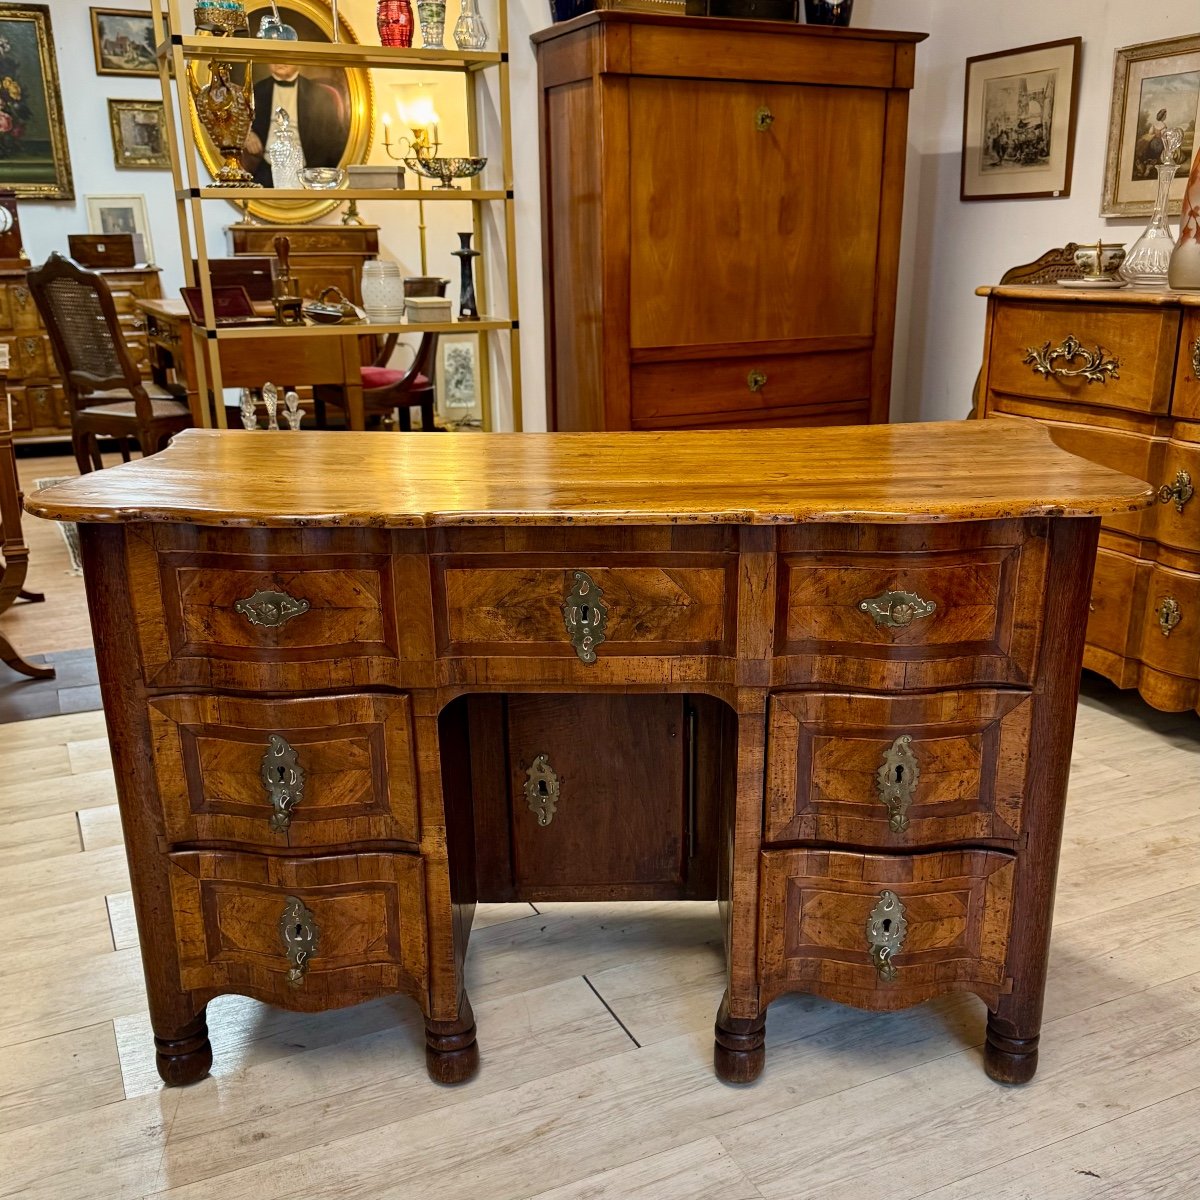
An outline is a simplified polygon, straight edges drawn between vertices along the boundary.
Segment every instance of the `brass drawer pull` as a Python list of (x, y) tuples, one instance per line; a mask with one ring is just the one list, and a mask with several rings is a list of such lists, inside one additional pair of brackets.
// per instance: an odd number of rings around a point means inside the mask
[[(1099, 344), (1094, 351), (1089, 351), (1071, 334), (1059, 346), (1052, 349), (1049, 340), (1040, 348), (1028, 348), (1023, 363), (1032, 364), (1034, 372), (1048, 379), (1052, 377), (1065, 378), (1083, 377), (1090, 383), (1105, 383), (1109, 378), (1118, 379), (1119, 359), (1115, 357), (1105, 359), (1103, 348)], [(1069, 364), (1079, 359), (1084, 363), (1081, 367), (1059, 366), (1054, 364), (1058, 358)]]
[(885, 982), (892, 982), (896, 976), (896, 969), (892, 962), (895, 955), (901, 952), (907, 933), (907, 924), (904, 905), (893, 891), (884, 889), (868, 917), (865, 933), (871, 959), (880, 979)]
[(596, 647), (605, 640), (604, 628), (609, 610), (603, 601), (603, 593), (586, 572), (576, 571), (573, 576), (574, 584), (562, 607), (565, 628), (579, 659), (587, 665), (596, 662)]
[(13, 294), (20, 308), (25, 309), (28, 303), (30, 296), (28, 289), (24, 286), (18, 286), (13, 289)]
[(767, 375), (756, 369), (750, 371), (747, 377), (747, 382), (748, 388), (751, 393), (758, 393), (764, 388), (767, 382)]
[(305, 782), (305, 774), (298, 761), (298, 753), (285, 739), (277, 735), (270, 735), (267, 749), (261, 761), (260, 776), (273, 810), (270, 820), (270, 828), (276, 832), (286, 832), (290, 825), (293, 809), (302, 802)]
[(538, 826), (547, 827), (552, 821), (560, 794), (560, 784), (557, 776), (548, 761), (548, 755), (538, 754), (528, 769), (524, 790), (529, 810), (536, 815)]
[(319, 932), (312, 913), (299, 897), (287, 896), (278, 924), (279, 932), (290, 968), (285, 978), (289, 986), (297, 987), (303, 984), (311, 958), (316, 954), (319, 944)]
[(936, 610), (936, 602), (925, 600), (914, 593), (903, 591), (887, 591), (876, 596), (865, 599), (858, 606), (860, 610), (871, 615), (877, 627), (900, 628), (906, 627), (914, 621), (926, 618)]
[(770, 109), (765, 106), (761, 106), (755, 112), (754, 117), (755, 129), (759, 132), (768, 132), (775, 118)]
[(1173, 501), (1178, 513), (1183, 513), (1184, 507), (1194, 495), (1194, 486), (1189, 472), (1181, 469), (1177, 472), (1174, 482), (1170, 484), (1163, 484), (1158, 491), (1158, 498), (1160, 503), (1167, 504)]
[(1182, 610), (1177, 600), (1172, 596), (1167, 595), (1161, 598), (1154, 611), (1157, 618), (1160, 630), (1164, 637), (1169, 637), (1173, 629), (1179, 625), (1182, 619)]
[(1197, 382), (1200, 382), (1200, 336), (1198, 336), (1193, 344), (1191, 351), (1191, 359), (1194, 377)]
[(234, 610), (245, 617), (251, 624), (266, 627), (278, 627), (309, 610), (310, 604), (308, 600), (294, 597), (280, 591), (259, 590), (249, 597), (237, 601), (234, 605)]
[(907, 814), (920, 778), (920, 766), (911, 746), (912, 737), (908, 734), (899, 736), (884, 753), (876, 775), (878, 799), (889, 812), (889, 826), (892, 831), (898, 833), (905, 831), (909, 824)]

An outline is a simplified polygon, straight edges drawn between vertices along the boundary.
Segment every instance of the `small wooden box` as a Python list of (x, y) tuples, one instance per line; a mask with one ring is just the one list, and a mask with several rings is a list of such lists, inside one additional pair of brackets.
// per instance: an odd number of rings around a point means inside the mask
[(438, 297), (422, 297), (410, 296), (405, 299), (405, 317), (409, 324), (424, 324), (449, 321), (452, 319), (452, 308), (450, 299)]
[(129, 268), (146, 261), (146, 250), (144, 234), (138, 233), (122, 233), (118, 234), (70, 234), (68, 240), (70, 257), (82, 266), (89, 268)]

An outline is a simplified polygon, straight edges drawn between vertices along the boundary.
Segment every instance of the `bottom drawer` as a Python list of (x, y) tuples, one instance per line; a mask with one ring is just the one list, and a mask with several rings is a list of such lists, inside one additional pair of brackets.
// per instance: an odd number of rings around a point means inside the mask
[(386, 993), (422, 993), (426, 977), (426, 941), (422, 861), (418, 855), (370, 853), (316, 858), (288, 858), (224, 851), (195, 851), (170, 854), (170, 882), (183, 988), (201, 991), (244, 993), (286, 1008), (313, 1010), (355, 1003)]
[(1148, 579), (1141, 625), (1141, 660), (1160, 671), (1179, 676), (1194, 678), (1200, 674), (1200, 575), (1171, 569), (1155, 563)]
[(881, 1010), (903, 1008), (943, 993), (962, 990), (976, 992), (990, 1003), (1012, 988), (1005, 971), (1016, 858), (998, 851), (968, 850), (897, 856), (805, 849), (762, 853), (761, 870), (760, 977), (763, 1004), (785, 991), (804, 991), (863, 1008)]

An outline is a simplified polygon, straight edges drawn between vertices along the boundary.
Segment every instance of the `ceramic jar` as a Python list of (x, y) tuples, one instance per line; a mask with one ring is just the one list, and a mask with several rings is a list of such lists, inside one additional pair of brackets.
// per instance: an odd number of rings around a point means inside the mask
[(405, 294), (403, 280), (398, 264), (381, 260), (371, 260), (364, 263), (361, 287), (363, 308), (370, 323), (398, 323), (403, 319)]

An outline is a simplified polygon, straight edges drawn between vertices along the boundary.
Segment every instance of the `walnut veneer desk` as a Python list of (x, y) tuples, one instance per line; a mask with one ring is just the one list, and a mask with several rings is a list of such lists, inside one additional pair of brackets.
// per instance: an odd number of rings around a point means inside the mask
[(1035, 1071), (1054, 886), (1091, 574), (1100, 516), (1147, 506), (1148, 485), (1058, 450), (1042, 428), (985, 422), (814, 430), (422, 437), (187, 430), (165, 452), (36, 493), (26, 503), (36, 515), (78, 521), (158, 1056), (165, 1081), (186, 1084), (210, 1068), (205, 1004), (226, 991), (312, 1012), (398, 992), (414, 996), (426, 1017), (428, 1070), (443, 1083), (469, 1077), (479, 1058), (462, 969), (476, 900), (714, 897), (725, 919), (728, 983), (717, 1019), (715, 1066), (722, 1079), (747, 1082), (762, 1069), (765, 1007), (782, 992), (807, 991), (868, 1009), (897, 1009), (952, 990), (978, 993), (989, 1007), (986, 1068), (996, 1080), (1023, 1082)]

